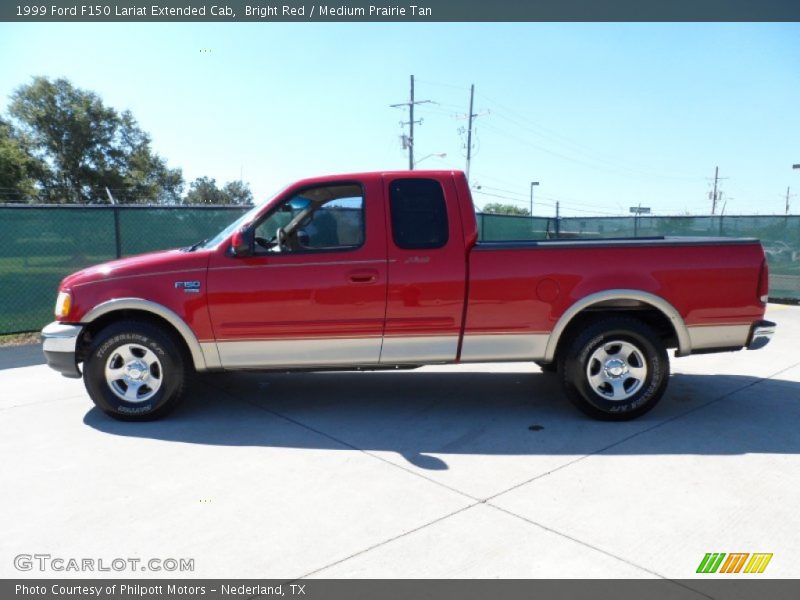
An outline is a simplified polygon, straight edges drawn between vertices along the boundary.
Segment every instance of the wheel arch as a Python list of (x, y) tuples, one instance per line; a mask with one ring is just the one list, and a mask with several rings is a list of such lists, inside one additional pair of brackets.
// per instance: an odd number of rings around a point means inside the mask
[(125, 318), (143, 316), (148, 319), (168, 328), (183, 345), (193, 363), (195, 370), (203, 371), (208, 369), (202, 348), (193, 331), (180, 316), (168, 308), (155, 302), (138, 298), (120, 298), (104, 302), (94, 307), (81, 319), (81, 323), (88, 326), (90, 332), (93, 325), (100, 324), (104, 325)]
[(545, 362), (555, 361), (559, 347), (570, 327), (578, 323), (582, 316), (590, 316), (594, 313), (605, 311), (623, 314), (627, 311), (634, 314), (643, 310), (651, 311), (671, 327), (677, 349), (676, 356), (684, 356), (691, 353), (691, 343), (687, 327), (681, 315), (673, 305), (663, 298), (652, 293), (633, 289), (612, 289), (590, 294), (571, 305), (558, 320), (549, 337), (545, 352)]

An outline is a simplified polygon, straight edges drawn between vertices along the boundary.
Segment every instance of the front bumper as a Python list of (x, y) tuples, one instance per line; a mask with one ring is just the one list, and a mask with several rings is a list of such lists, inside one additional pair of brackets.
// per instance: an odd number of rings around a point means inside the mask
[(83, 326), (63, 324), (56, 321), (46, 326), (41, 332), (43, 340), (43, 351), (48, 365), (66, 377), (79, 379), (82, 375), (77, 365), (76, 356), (77, 343)]
[(762, 320), (753, 324), (748, 341), (747, 346), (748, 350), (756, 350), (762, 348), (768, 344), (775, 332), (776, 327), (776, 323), (770, 321)]

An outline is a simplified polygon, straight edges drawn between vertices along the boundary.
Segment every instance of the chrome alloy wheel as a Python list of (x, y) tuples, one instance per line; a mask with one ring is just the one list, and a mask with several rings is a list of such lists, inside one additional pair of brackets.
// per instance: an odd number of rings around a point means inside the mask
[(605, 343), (594, 351), (589, 358), (586, 369), (587, 378), (592, 389), (600, 396), (613, 401), (622, 401), (628, 399), (641, 389), (644, 384), (648, 371), (643, 352), (633, 344), (627, 341), (616, 340)]
[(111, 352), (105, 367), (105, 378), (109, 387), (115, 395), (126, 402), (135, 403), (145, 402), (154, 396), (162, 385), (163, 368), (156, 354), (144, 346), (136, 344), (123, 344)]

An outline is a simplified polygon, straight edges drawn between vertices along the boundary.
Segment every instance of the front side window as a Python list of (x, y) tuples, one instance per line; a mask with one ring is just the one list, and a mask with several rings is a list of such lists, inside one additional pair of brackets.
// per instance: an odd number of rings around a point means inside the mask
[(276, 253), (355, 249), (363, 245), (365, 236), (364, 197), (361, 186), (356, 184), (317, 186), (301, 191), (282, 203), (270, 215), (257, 225), (255, 231), (256, 253)]
[(434, 179), (397, 179), (390, 184), (390, 203), (393, 238), (396, 246), (403, 249), (433, 249), (443, 247), (448, 242), (448, 219), (443, 191), (439, 182)]

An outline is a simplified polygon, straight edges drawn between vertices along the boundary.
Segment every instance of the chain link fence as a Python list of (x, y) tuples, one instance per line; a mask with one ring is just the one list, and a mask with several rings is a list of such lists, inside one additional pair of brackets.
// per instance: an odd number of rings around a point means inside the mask
[(186, 246), (214, 235), (246, 211), (248, 207), (161, 207), (139, 206), (45, 206), (13, 205), (0, 208), (0, 334), (34, 331), (51, 321), (57, 287), (62, 278), (79, 269), (116, 258), (156, 250)]
[[(57, 286), (63, 277), (81, 268), (120, 257), (156, 250), (186, 246), (214, 235), (243, 213), (248, 207), (229, 206), (219, 207), (81, 206), (62, 205), (54, 206), (0, 205), (0, 334), (36, 331), (51, 320)], [(558, 238), (592, 238), (670, 236), (743, 236), (761, 238), (770, 264), (770, 297), (800, 300), (800, 216), (642, 217), (535, 218), (501, 215), (478, 214), (479, 238), (484, 241), (539, 240)]]

